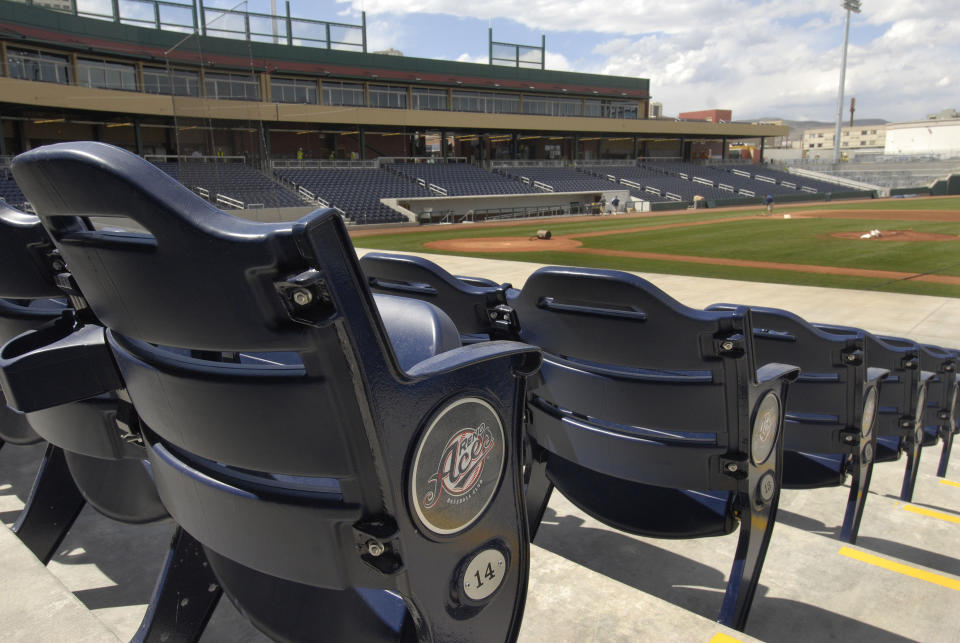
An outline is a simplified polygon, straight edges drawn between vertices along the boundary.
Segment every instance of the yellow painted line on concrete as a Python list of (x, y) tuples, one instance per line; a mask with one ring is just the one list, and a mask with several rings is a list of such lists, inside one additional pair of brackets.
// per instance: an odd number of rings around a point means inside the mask
[(911, 505), (903, 505), (904, 510), (917, 514), (957, 524), (960, 524), (960, 516), (945, 513), (924, 508)]
[(904, 575), (955, 590), (960, 592), (960, 581), (953, 578), (930, 572), (911, 566), (847, 547), (842, 547), (838, 553), (849, 558)]
[(710, 639), (709, 643), (743, 643), (741, 640), (733, 637), (721, 632), (719, 632)]
[(956, 487), (960, 487), (960, 482), (957, 482), (945, 479), (940, 479), (939, 482), (946, 485)]

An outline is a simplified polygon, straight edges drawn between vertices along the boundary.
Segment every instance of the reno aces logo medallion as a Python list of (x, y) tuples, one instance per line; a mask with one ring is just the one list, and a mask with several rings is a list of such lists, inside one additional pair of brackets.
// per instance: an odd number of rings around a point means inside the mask
[(410, 495), (414, 510), (424, 525), (436, 534), (449, 535), (460, 532), (478, 519), (492, 499), (500, 481), (504, 465), (504, 431), (499, 417), (490, 404), (479, 398), (470, 397), (459, 399), (442, 408), (433, 418), (421, 437), (415, 453), (412, 471)]

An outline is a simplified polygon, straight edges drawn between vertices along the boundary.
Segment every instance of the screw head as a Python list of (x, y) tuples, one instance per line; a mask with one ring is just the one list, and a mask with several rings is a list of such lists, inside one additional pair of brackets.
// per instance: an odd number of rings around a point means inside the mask
[(366, 547), (369, 554), (374, 557), (378, 557), (384, 553), (385, 549), (383, 545), (379, 542), (375, 540), (371, 539), (366, 542)]
[(852, 443), (854, 439), (852, 435), (845, 435), (843, 438), (844, 442), (848, 443)]
[(729, 472), (734, 473), (738, 471), (740, 466), (736, 463), (732, 463), (732, 462), (727, 464), (725, 468)]
[(856, 355), (850, 354), (846, 356), (846, 360), (849, 362), (855, 362), (857, 358)]
[(292, 297), (294, 303), (299, 306), (306, 306), (312, 301), (313, 297), (312, 293), (308, 289), (300, 288), (293, 292)]
[(52, 264), (53, 269), (58, 272), (64, 270), (65, 266), (65, 264), (60, 260), (55, 260)]
[(724, 341), (721, 345), (721, 349), (724, 351), (729, 351), (733, 350), (735, 344), (731, 341)]
[(490, 319), (492, 320), (496, 320), (498, 315), (496, 311), (490, 311), (489, 314)]

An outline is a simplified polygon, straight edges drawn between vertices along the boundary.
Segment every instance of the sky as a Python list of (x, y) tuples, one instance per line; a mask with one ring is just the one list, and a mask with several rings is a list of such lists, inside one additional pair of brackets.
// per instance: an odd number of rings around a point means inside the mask
[[(497, 41), (538, 46), (546, 35), (546, 69), (649, 78), (652, 101), (662, 102), (665, 115), (702, 109), (732, 109), (735, 121), (766, 117), (833, 122), (836, 118), (845, 15), (841, 0), (525, 0), (489, 0), (467, 4), (460, 0), (290, 0), (292, 15), (359, 25), (361, 11), (366, 11), (369, 52), (394, 48), (408, 56), (488, 63), (488, 26)], [(954, 0), (862, 0), (862, 13), (851, 16), (843, 119), (849, 119), (849, 97), (856, 96), (856, 118), (878, 118), (895, 122), (921, 119), (947, 108), (960, 109), (960, 13)], [(235, 7), (269, 14), (270, 0), (204, 0), (207, 6)], [(283, 0), (275, 2), (283, 12)]]

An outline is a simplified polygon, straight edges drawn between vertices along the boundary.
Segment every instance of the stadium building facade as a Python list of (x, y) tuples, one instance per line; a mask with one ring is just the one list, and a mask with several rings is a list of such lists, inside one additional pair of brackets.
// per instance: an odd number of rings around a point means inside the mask
[(770, 125), (649, 120), (650, 83), (648, 79), (553, 71), (521, 64), (511, 67), (366, 53), (365, 27), (204, 7), (201, 0), (170, 2), (137, 1), (144, 11), (124, 17), (117, 2), (111, 15), (84, 16), (71, 4), (60, 11), (29, 3), (0, 0), (0, 156), (11, 156), (43, 144), (67, 140), (101, 140), (143, 155), (247, 156), (252, 163), (270, 158), (363, 159), (428, 155), (464, 157), (474, 162), (501, 159), (593, 160), (650, 157), (694, 158), (707, 145), (724, 156), (730, 143), (783, 136), (786, 128)]

